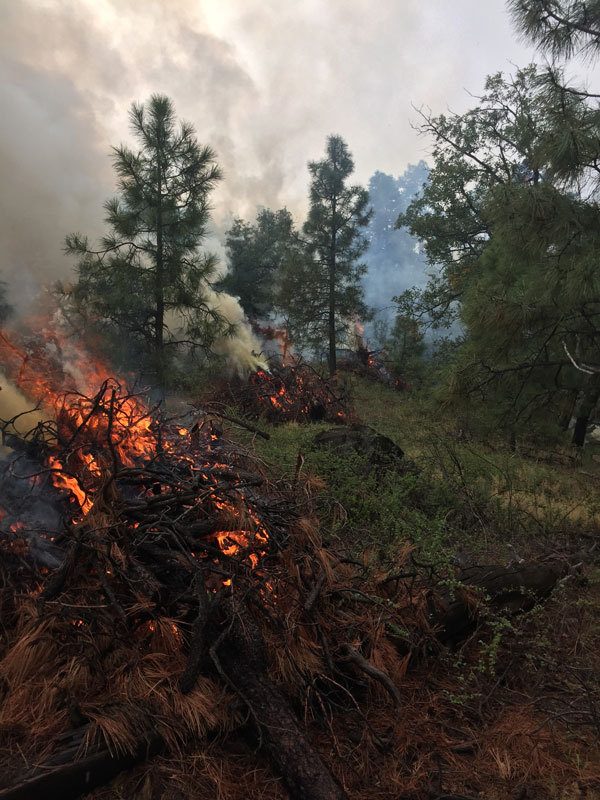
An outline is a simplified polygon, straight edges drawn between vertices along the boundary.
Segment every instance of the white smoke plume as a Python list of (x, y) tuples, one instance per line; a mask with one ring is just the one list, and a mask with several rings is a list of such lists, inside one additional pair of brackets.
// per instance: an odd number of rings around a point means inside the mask
[[(127, 112), (133, 101), (143, 102), (155, 91), (172, 97), (178, 117), (194, 123), (199, 141), (214, 147), (225, 177), (212, 197), (215, 241), (207, 241), (207, 249), (218, 250), (234, 217), (254, 218), (257, 207), (288, 208), (298, 220), (306, 214), (308, 181), (306, 162), (322, 156), (326, 135), (339, 131), (347, 140), (356, 162), (356, 180), (364, 184), (377, 168), (396, 174), (425, 154), (410, 125), (413, 102), (443, 111), (448, 103), (458, 112), (472, 101), (462, 89), (480, 90), (486, 74), (508, 66), (508, 59), (525, 64), (532, 56), (515, 43), (503, 0), (458, 0), (450, 5), (446, 0), (385, 0), (369, 6), (362, 0), (282, 4), (276, 0), (127, 0), (0, 0), (0, 104), (3, 120), (0, 132), (0, 278), (8, 282), (10, 300), (24, 316), (43, 286), (72, 275), (72, 263), (61, 253), (65, 235), (78, 230), (94, 241), (104, 232), (102, 203), (114, 193), (115, 178), (110, 159), (111, 146), (129, 140)], [(214, 299), (224, 316), (238, 324), (238, 336), (218, 342), (217, 349), (239, 370), (251, 370), (260, 347), (234, 299)]]
[(223, 337), (215, 342), (213, 349), (216, 354), (225, 357), (228, 365), (242, 377), (259, 369), (268, 369), (266, 362), (261, 355), (261, 344), (251, 328), (237, 299), (228, 294), (211, 291), (208, 300), (209, 304), (230, 323), (236, 326), (235, 334), (230, 337)]
[[(16, 434), (22, 437), (26, 435), (47, 418), (41, 411), (34, 408), (34, 403), (28, 398), (0, 371), (0, 421), (4, 423), (11, 422), (4, 429), (5, 434)], [(0, 449), (0, 453), (6, 451)]]
[[(217, 355), (223, 357), (230, 372), (243, 377), (259, 369), (268, 369), (267, 363), (261, 352), (262, 344), (253, 331), (237, 298), (225, 293), (216, 292), (208, 286), (205, 291), (207, 305), (223, 317), (226, 322), (235, 327), (234, 335), (219, 337), (213, 345), (212, 350)], [(170, 311), (165, 317), (165, 321), (169, 329), (176, 339), (185, 337), (183, 332), (185, 320), (175, 312)]]
[(77, 230), (95, 239), (103, 230), (102, 202), (115, 191), (109, 148), (128, 138), (127, 111), (133, 101), (145, 101), (153, 91), (171, 96), (178, 115), (194, 124), (200, 141), (214, 147), (226, 177), (214, 194), (214, 220), (221, 234), (234, 216), (253, 217), (257, 206), (289, 208), (300, 219), (306, 211), (308, 179), (306, 161), (322, 156), (326, 135), (340, 131), (355, 156), (357, 182), (365, 183), (377, 168), (395, 174), (424, 155), (424, 144), (411, 130), (412, 102), (442, 111), (449, 105), (458, 112), (472, 102), (463, 89), (479, 92), (486, 74), (531, 60), (531, 52), (516, 44), (503, 0), (428, 0), (380, 0), (376, 5), (354, 0), (281, 4), (276, 0), (127, 0), (0, 0), (0, 105), (3, 114), (0, 135), (0, 276), (9, 283), (12, 300), (25, 310), (38, 285), (70, 276), (72, 265), (61, 253), (65, 234)]

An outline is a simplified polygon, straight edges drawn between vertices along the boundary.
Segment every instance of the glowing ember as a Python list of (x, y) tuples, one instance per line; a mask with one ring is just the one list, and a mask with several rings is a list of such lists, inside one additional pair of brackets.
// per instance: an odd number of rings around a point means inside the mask
[(289, 362), (284, 366), (273, 366), (271, 371), (260, 370), (249, 377), (246, 390), (240, 389), (239, 404), (246, 412), (258, 416), (263, 416), (269, 421), (325, 421), (337, 422), (341, 420), (349, 421), (350, 417), (343, 391), (332, 381), (326, 380), (313, 370), (297, 361)]

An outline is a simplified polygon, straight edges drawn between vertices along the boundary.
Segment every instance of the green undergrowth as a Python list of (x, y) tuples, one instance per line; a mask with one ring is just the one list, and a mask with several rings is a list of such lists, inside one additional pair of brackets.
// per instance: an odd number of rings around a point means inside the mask
[[(453, 557), (463, 549), (469, 560), (510, 559), (509, 542), (524, 556), (534, 556), (540, 549), (576, 536), (596, 534), (600, 518), (599, 492), (600, 468), (593, 445), (582, 454), (574, 454), (567, 444), (556, 441), (544, 444), (522, 439), (513, 451), (505, 441), (466, 434), (449, 415), (428, 406), (422, 397), (399, 393), (377, 383), (354, 377), (352, 381), (353, 400), (359, 419), (391, 439), (405, 451), (405, 458), (397, 465), (373, 466), (361, 453), (343, 457), (315, 445), (316, 434), (331, 427), (325, 424), (258, 425), (271, 435), (269, 441), (254, 437), (254, 450), (273, 475), (307, 482), (318, 509), (326, 538), (355, 552), (376, 548), (382, 557), (406, 539), (418, 546), (423, 556), (439, 561)], [(405, 462), (414, 462), (415, 469), (406, 469)]]
[(323, 521), (322, 529), (329, 540), (334, 540), (357, 552), (374, 546), (384, 551), (397, 543), (410, 539), (426, 553), (443, 551), (450, 514), (455, 518), (461, 513), (456, 499), (442, 482), (430, 483), (424, 475), (414, 471), (403, 472), (401, 464), (384, 468), (372, 466), (365, 457), (357, 453), (340, 456), (328, 449), (315, 447), (314, 440), (319, 430), (328, 426), (300, 426), (289, 425), (270, 429), (271, 440), (257, 443), (257, 450), (263, 459), (290, 479), (296, 474), (299, 453), (303, 463), (298, 477), (318, 489), (316, 504)]

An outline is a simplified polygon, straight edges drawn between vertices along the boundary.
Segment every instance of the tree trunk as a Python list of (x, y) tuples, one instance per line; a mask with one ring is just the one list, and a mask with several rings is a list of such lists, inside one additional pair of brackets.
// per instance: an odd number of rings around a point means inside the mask
[(560, 428), (566, 432), (569, 428), (570, 423), (573, 416), (577, 401), (579, 390), (573, 389), (569, 390), (568, 394), (564, 402), (561, 406), (561, 411), (558, 423)]
[(336, 203), (336, 197), (334, 196), (332, 202), (332, 224), (331, 241), (329, 261), (329, 362), (329, 371), (330, 377), (334, 376), (337, 370), (336, 349), (335, 303), (336, 273), (336, 230), (335, 225)]
[(155, 340), (154, 344), (158, 385), (162, 390), (164, 386), (164, 310), (164, 249), (162, 223), (162, 167), (161, 162), (162, 154), (160, 146), (157, 151), (158, 169), (158, 185), (156, 219), (157, 234), (155, 289)]
[(576, 421), (573, 432), (572, 443), (578, 447), (582, 447), (584, 443), (590, 417), (594, 410), (600, 397), (600, 374), (595, 374), (590, 376), (582, 391), (582, 396), (576, 414)]
[(337, 370), (336, 353), (335, 309), (335, 266), (330, 263), (329, 274), (329, 371), (330, 377), (334, 376)]
[(230, 629), (224, 638), (211, 649), (211, 655), (218, 670), (248, 707), (258, 728), (263, 745), (276, 770), (281, 774), (290, 794), (291, 800), (347, 800), (346, 794), (331, 774), (302, 731), (288, 701), (280, 690), (272, 684), (267, 674), (265, 646), (260, 632), (249, 615), (245, 615), (241, 622), (236, 614)]

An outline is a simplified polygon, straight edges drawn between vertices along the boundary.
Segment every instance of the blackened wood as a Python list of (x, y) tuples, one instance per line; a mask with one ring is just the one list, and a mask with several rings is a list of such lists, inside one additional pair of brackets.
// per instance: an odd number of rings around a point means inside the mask
[(281, 775), (293, 800), (347, 800), (347, 796), (325, 765), (320, 756), (309, 743), (283, 694), (268, 678), (264, 640), (249, 614), (245, 614), (243, 620), (235, 617), (227, 632), (210, 651), (218, 670), (248, 707), (258, 728), (263, 745), (275, 768)]
[[(509, 567), (499, 565), (467, 567), (459, 572), (458, 581), (465, 586), (471, 586), (479, 590), (490, 598), (490, 604), (492, 608), (511, 614), (515, 614), (530, 609), (538, 601), (548, 596), (556, 585), (559, 579), (566, 574), (568, 566), (557, 563), (548, 564), (525, 563)], [(463, 596), (460, 586), (452, 591), (438, 596), (439, 607), (434, 610), (431, 615), (432, 621), (441, 628), (437, 638), (446, 643), (458, 641), (469, 633), (477, 623), (478, 609)]]
[(0, 791), (0, 800), (63, 800), (74, 800), (81, 795), (107, 783), (122, 772), (139, 764), (158, 752), (162, 746), (162, 741), (157, 737), (140, 747), (134, 754), (119, 756), (113, 756), (105, 750), (65, 766), (43, 772), (37, 776), (23, 781), (13, 786)]
[(72, 573), (76, 563), (81, 554), (81, 544), (78, 540), (71, 543), (66, 553), (62, 564), (50, 578), (40, 596), (40, 600), (54, 600), (61, 592), (65, 583)]
[(204, 657), (207, 650), (205, 631), (208, 622), (211, 606), (203, 580), (198, 582), (198, 591), (197, 589), (199, 608), (198, 613), (192, 627), (188, 659), (185, 669), (179, 680), (179, 686), (182, 693), (187, 694), (193, 689), (201, 669)]

